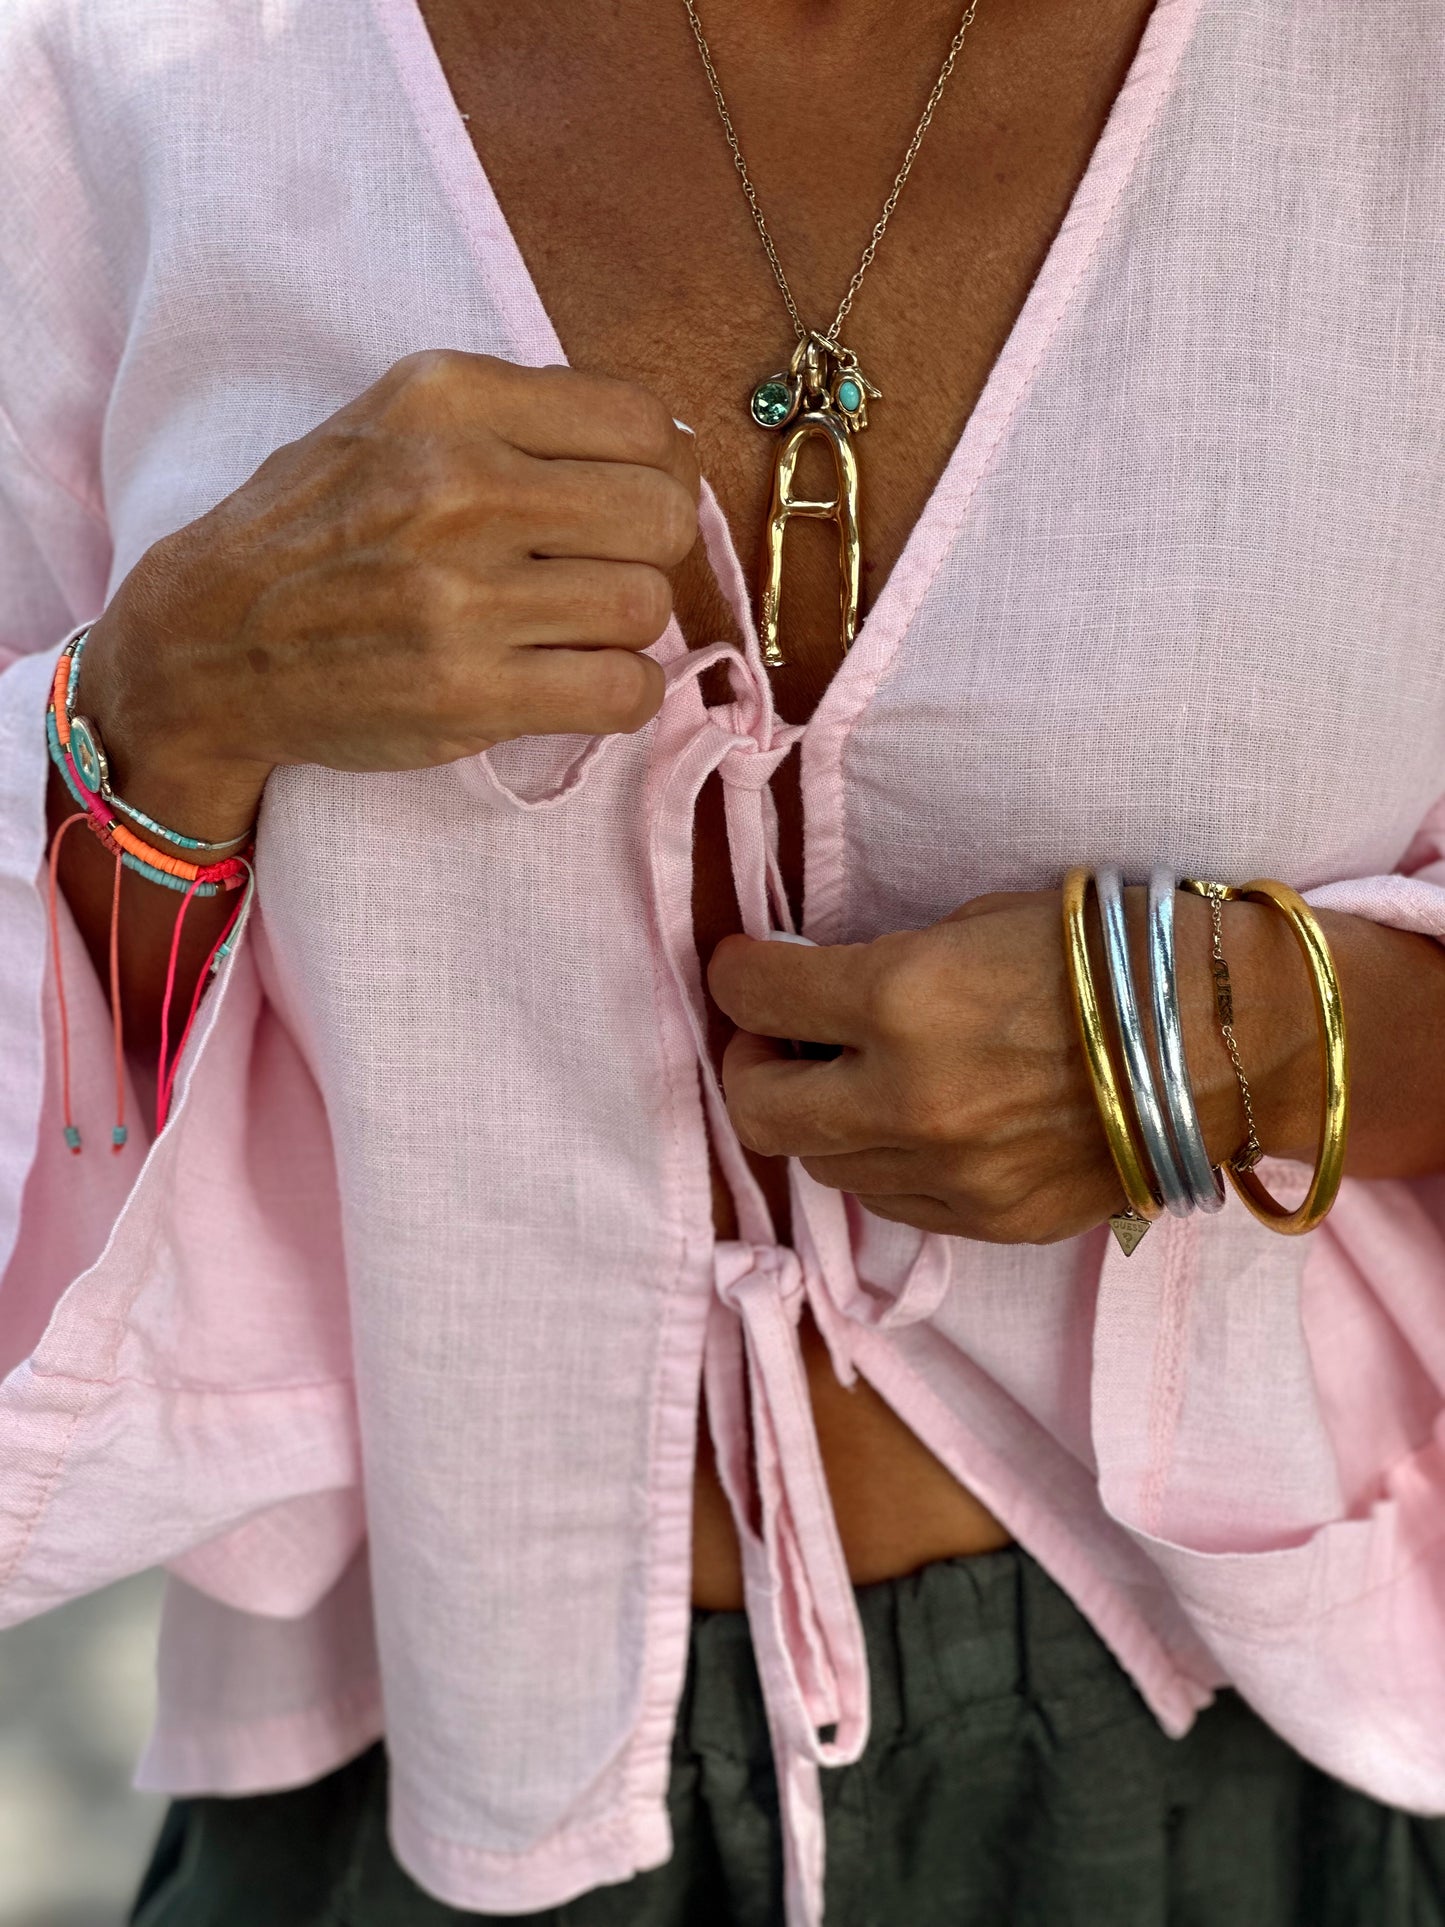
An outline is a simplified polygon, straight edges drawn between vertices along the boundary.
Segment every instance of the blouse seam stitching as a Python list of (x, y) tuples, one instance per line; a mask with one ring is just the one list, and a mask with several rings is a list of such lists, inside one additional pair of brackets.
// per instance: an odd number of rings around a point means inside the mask
[(228, 1742), (238, 1737), (267, 1732), (274, 1728), (293, 1726), (300, 1721), (314, 1722), (318, 1715), (343, 1713), (377, 1704), (380, 1699), (380, 1675), (372, 1672), (366, 1681), (328, 1699), (319, 1706), (289, 1713), (270, 1715), (246, 1721), (238, 1727), (233, 1721), (217, 1720), (200, 1727), (190, 1720), (181, 1734), (171, 1735), (157, 1722), (150, 1745), (192, 1751), (213, 1738)]
[[(654, 940), (648, 947), (654, 1006), (660, 1016), (678, 1018), (674, 1007), (678, 991), (674, 983), (670, 999), (659, 955), (665, 941), (653, 897), (649, 891), (648, 916)], [(687, 1264), (690, 1239), (685, 1229), (680, 1233), (680, 1250), (672, 1289), (665, 1296), (658, 1351), (658, 1375), (665, 1369), (668, 1342), (675, 1325), (678, 1286)], [(669, 1138), (674, 1172), (681, 1166), (682, 1156), (678, 1088), (673, 1075), (665, 1076)], [(643, 1690), (638, 1726), (645, 1725), (650, 1711), (651, 1664), (655, 1656), (654, 1637), (650, 1625), (642, 1656)], [(648, 1466), (656, 1467), (662, 1403), (654, 1381), (653, 1413), (649, 1434)], [(640, 1796), (635, 1784), (637, 1728), (633, 1729), (624, 1781), (629, 1808)], [(648, 1593), (650, 1604), (657, 1573), (654, 1518), (648, 1517)], [(689, 1069), (695, 1086), (701, 1072), (694, 1049), (689, 1049)], [(650, 844), (654, 829), (654, 817), (650, 812), (645, 832)], [(658, 807), (667, 784), (664, 778), (654, 799)], [(690, 1028), (683, 1016), (683, 1029), (690, 1037)], [(702, 1341), (706, 1345), (706, 1314)], [(698, 1103), (704, 1102), (698, 1090)]]
[[(403, 1796), (398, 1796), (398, 1804), (406, 1814), (409, 1827), (445, 1857), (461, 1861), (506, 1861), (515, 1863), (538, 1856), (547, 1844), (545, 1840), (515, 1852), (472, 1846), (435, 1832), (418, 1818), (414, 1806)], [(634, 1813), (630, 1807), (616, 1816), (573, 1829), (562, 1828), (563, 1837), (570, 1842), (580, 1844), (603, 1838), (628, 1838), (634, 1830)]]
[(41, 1521), (46, 1515), (55, 1489), (68, 1462), (71, 1445), (85, 1412), (77, 1411), (72, 1414), (54, 1453), (49, 1472), (26, 1517), (13, 1553), (0, 1573), (0, 1594), (10, 1584), (29, 1550)]
[[(1348, 1611), (1397, 1585), (1445, 1544), (1444, 1529), (1420, 1547), (1408, 1561), (1372, 1584), (1312, 1612), (1293, 1611), (1276, 1620), (1243, 1616), (1242, 1629), (1246, 1634), (1255, 1631), (1267, 1633), (1277, 1630), (1286, 1632), (1301, 1625), (1315, 1625), (1339, 1613)], [(1241, 1630), (1241, 1617), (1223, 1614), (1207, 1604), (1199, 1603), (1188, 1607), (1192, 1616), (1226, 1634), (1237, 1635)], [(1271, 1548), (1258, 1553), (1223, 1555), (1232, 1558), (1270, 1557)], [(1361, 1521), (1329, 1520), (1318, 1530), (1325, 1531), (1336, 1525), (1357, 1524)]]
[(324, 1389), (353, 1385), (355, 1376), (349, 1375), (258, 1385), (234, 1386), (152, 1380), (137, 1374), (116, 1374), (106, 1377), (92, 1377), (70, 1372), (41, 1370), (31, 1365), (31, 1377), (52, 1384), (70, 1384), (104, 1389), (122, 1385), (134, 1385), (150, 1391), (208, 1396), (247, 1396), (315, 1389)]
[[(68, 1465), (70, 1453), (77, 1432), (89, 1408), (88, 1401), (73, 1412), (57, 1443), (49, 1470), (24, 1520), (14, 1552), (0, 1573), (0, 1593), (8, 1585), (18, 1571), (48, 1510), (56, 1489)], [(107, 1366), (113, 1370), (122, 1344), (122, 1324), (139, 1294), (159, 1237), (158, 1226), (152, 1225), (147, 1243), (145, 1262), (139, 1269), (138, 1279), (129, 1292), (108, 1351)], [(104, 1380), (74, 1380), (76, 1384), (103, 1385)]]

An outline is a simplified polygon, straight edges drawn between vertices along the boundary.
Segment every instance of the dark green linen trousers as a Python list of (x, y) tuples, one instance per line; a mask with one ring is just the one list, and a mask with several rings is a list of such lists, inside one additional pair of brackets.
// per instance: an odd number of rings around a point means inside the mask
[[(1445, 1820), (1421, 1820), (1370, 1800), (1305, 1764), (1231, 1693), (1223, 1693), (1182, 1741), (1169, 1740), (1080, 1612), (1029, 1556), (1011, 1548), (857, 1590), (871, 1668), (873, 1711), (870, 1745), (855, 1766), (823, 1772), (827, 1846), (826, 1927), (1445, 1927)], [(173, 1808), (132, 1919), (134, 1927), (449, 1927), (497, 1917), (463, 1913), (426, 1896), (400, 1868), (385, 1838), (386, 1756), (380, 1744), (312, 1786), (269, 1796), (184, 1801)], [(781, 1927), (781, 1839), (761, 1694), (743, 1614), (695, 1612), (668, 1799), (676, 1849), (668, 1865), (541, 1913), (505, 1917), (517, 1927)]]

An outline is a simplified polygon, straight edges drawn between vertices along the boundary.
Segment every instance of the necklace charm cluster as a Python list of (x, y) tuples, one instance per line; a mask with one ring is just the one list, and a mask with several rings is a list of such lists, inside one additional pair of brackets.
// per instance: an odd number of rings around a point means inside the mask
[[(775, 457), (758, 625), (763, 658), (769, 668), (785, 665), (779, 637), (784, 542), (788, 521), (795, 516), (833, 520), (837, 524), (840, 550), (840, 639), (845, 652), (856, 634), (862, 566), (858, 465), (849, 438), (867, 426), (867, 400), (881, 398), (880, 391), (863, 375), (851, 350), (812, 330), (800, 338), (786, 373), (771, 375), (754, 389), (749, 409), (755, 423), (782, 434)], [(832, 454), (836, 487), (830, 499), (809, 498), (796, 493), (796, 470), (804, 448), (810, 440), (820, 440)]]
[[(775, 458), (758, 619), (763, 659), (771, 669), (786, 665), (779, 634), (784, 542), (788, 522), (795, 516), (832, 520), (838, 526), (840, 558), (840, 640), (845, 653), (856, 635), (862, 566), (859, 526), (859, 475), (851, 438), (867, 426), (867, 402), (882, 396), (860, 371), (856, 356), (838, 337), (893, 213), (975, 15), (978, 0), (969, 0), (881, 213), (827, 333), (810, 330), (804, 325), (767, 225), (731, 119), (694, 0), (683, 1), (723, 129), (756, 228), (798, 339), (787, 370), (765, 378), (751, 391), (750, 412), (755, 424), (781, 433)], [(796, 491), (796, 471), (803, 449), (812, 440), (821, 440), (833, 455), (836, 488), (829, 498), (806, 497)]]

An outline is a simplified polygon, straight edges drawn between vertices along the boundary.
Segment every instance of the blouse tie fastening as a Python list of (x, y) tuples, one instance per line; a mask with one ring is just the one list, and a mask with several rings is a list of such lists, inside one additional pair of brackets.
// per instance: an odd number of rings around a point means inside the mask
[[(659, 730), (660, 777), (653, 798), (649, 859), (657, 920), (692, 1031), (714, 1150), (734, 1195), (741, 1236), (714, 1245), (714, 1297), (707, 1328), (703, 1374), (714, 1453), (741, 1544), (745, 1599), (776, 1765), (783, 1833), (786, 1927), (820, 1927), (823, 1917), (825, 1843), (819, 1769), (857, 1761), (869, 1732), (869, 1678), (863, 1631), (826, 1481), (799, 1336), (803, 1306), (809, 1304), (842, 1381), (855, 1380), (847, 1334), (851, 1324), (889, 1327), (931, 1315), (948, 1287), (947, 1241), (927, 1236), (896, 1297), (873, 1293), (857, 1277), (845, 1201), (791, 1166), (795, 1249), (776, 1242), (771, 1215), (731, 1124), (710, 1053), (692, 920), (693, 828), (698, 795), (713, 771), (722, 780), (731, 868), (743, 929), (756, 939), (793, 926), (777, 857), (777, 820), (770, 780), (804, 732), (776, 720), (765, 678), (736, 649), (718, 644), (679, 656), (665, 665), (670, 687)], [(733, 701), (708, 708), (697, 699), (696, 678), (722, 661), (732, 678)]]
[(816, 1927), (822, 1919), (824, 1840), (819, 1767), (855, 1762), (867, 1744), (870, 1684), (862, 1629), (826, 1483), (797, 1331), (806, 1289), (798, 1255), (787, 1247), (722, 1240), (715, 1252), (716, 1305), (709, 1326), (704, 1369), (709, 1418), (720, 1475), (728, 1495), (741, 1542), (746, 1606), (774, 1751), (784, 1838), (787, 1927)]

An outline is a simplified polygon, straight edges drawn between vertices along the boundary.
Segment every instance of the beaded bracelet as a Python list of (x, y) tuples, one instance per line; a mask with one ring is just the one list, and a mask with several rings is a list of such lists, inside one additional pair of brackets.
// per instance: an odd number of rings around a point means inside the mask
[(110, 786), (108, 761), (97, 725), (89, 718), (75, 714), (75, 706), (82, 659), (91, 630), (87, 626), (67, 643), (57, 662), (51, 701), (60, 743), (68, 753), (74, 773), (87, 795), (97, 797), (112, 816), (123, 815), (149, 832), (183, 848), (215, 853), (232, 849), (251, 840), (251, 829), (219, 842), (210, 842), (170, 829), (118, 796)]
[(107, 807), (97, 792), (85, 790), (69, 752), (60, 739), (58, 715), (53, 708), (46, 714), (47, 738), (51, 756), (69, 792), (99, 840), (124, 866), (169, 889), (211, 897), (223, 889), (235, 889), (244, 881), (244, 868), (239, 855), (208, 865), (196, 865), (163, 852), (137, 838)]
[[(78, 810), (59, 825), (52, 842), (49, 869), (49, 913), (60, 1031), (63, 1136), (73, 1155), (82, 1152), (82, 1137), (71, 1110), (69, 1021), (65, 994), (58, 903), (60, 853), (66, 834), (81, 821), (115, 860), (109, 939), (109, 976), (115, 1068), (116, 1120), (111, 1133), (112, 1151), (120, 1152), (127, 1142), (123, 1023), (120, 995), (119, 932), (122, 874), (127, 869), (181, 896), (173, 931), (162, 1008), (156, 1111), (157, 1135), (165, 1126), (179, 1064), (194, 1025), (204, 985), (230, 951), (254, 893), (252, 846), (212, 863), (196, 864), (142, 841), (117, 815), (117, 809), (171, 841), (196, 850), (211, 851), (228, 847), (178, 835), (121, 801), (110, 788), (104, 754), (95, 726), (72, 714), (79, 659), (88, 631), (83, 631), (60, 653), (45, 721), (48, 752)], [(187, 1019), (173, 1054), (169, 1049), (169, 1025), (185, 917), (193, 898), (244, 888), (245, 893), (208, 954), (196, 981)]]

